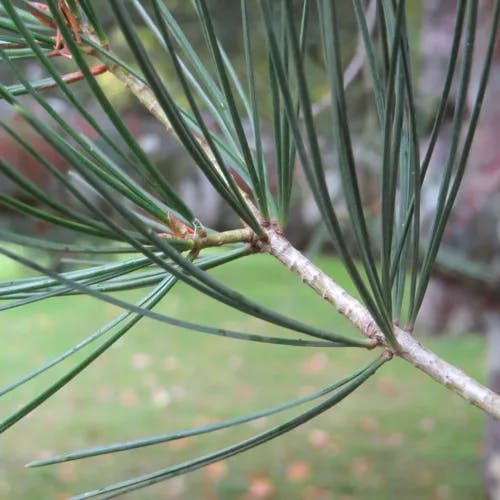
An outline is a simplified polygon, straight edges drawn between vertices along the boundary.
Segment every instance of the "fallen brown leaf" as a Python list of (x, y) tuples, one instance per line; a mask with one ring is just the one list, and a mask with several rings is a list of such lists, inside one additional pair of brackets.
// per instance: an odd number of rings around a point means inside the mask
[(363, 430), (367, 432), (373, 432), (379, 429), (379, 424), (378, 420), (373, 417), (369, 416), (362, 418), (360, 425)]
[(145, 369), (149, 367), (151, 363), (151, 356), (145, 353), (135, 353), (132, 357), (131, 363), (133, 368), (137, 370), (141, 370)]
[(228, 468), (225, 462), (221, 461), (222, 462), (216, 462), (208, 465), (203, 469), (203, 473), (205, 478), (212, 482), (216, 482), (226, 476), (228, 472)]
[(385, 396), (395, 397), (400, 395), (400, 391), (399, 389), (393, 380), (387, 377), (381, 377), (378, 381), (376, 387), (377, 391), (381, 394)]
[(272, 495), (274, 491), (274, 487), (267, 475), (261, 474), (251, 476), (248, 491), (250, 498), (255, 499), (267, 499)]
[(371, 467), (367, 457), (358, 457), (351, 462), (350, 466), (350, 470), (351, 474), (359, 478), (367, 474)]
[(58, 465), (56, 471), (57, 478), (64, 483), (71, 483), (77, 480), (77, 476), (75, 464), (71, 462), (66, 462), (68, 463), (63, 463)]
[(312, 486), (310, 485), (305, 487), (301, 493), (300, 500), (332, 500), (336, 499), (331, 492), (326, 489), (316, 486)]
[(185, 449), (190, 445), (192, 441), (192, 437), (187, 437), (179, 439), (167, 443), (169, 448), (173, 450), (178, 451)]
[(290, 463), (288, 467), (286, 472), (286, 476), (288, 480), (294, 482), (298, 482), (303, 481), (309, 477), (310, 473), (310, 466), (306, 463), (302, 461), (295, 461)]
[(328, 444), (329, 440), (329, 434), (325, 430), (321, 429), (312, 429), (308, 436), (309, 443), (315, 448), (323, 448)]
[(122, 405), (122, 406), (129, 407), (133, 407), (137, 405), (139, 400), (139, 399), (136, 392), (132, 389), (127, 389), (123, 391), (122, 392), (120, 396), (120, 401)]
[(328, 357), (323, 353), (319, 353), (314, 355), (309, 358), (302, 364), (301, 371), (308, 375), (314, 375), (323, 372), (326, 368), (328, 364)]

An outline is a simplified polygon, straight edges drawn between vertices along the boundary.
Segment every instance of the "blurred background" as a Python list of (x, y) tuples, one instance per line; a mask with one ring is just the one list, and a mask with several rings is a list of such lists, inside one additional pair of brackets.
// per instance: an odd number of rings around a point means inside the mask
[[(325, 353), (320, 350), (262, 346), (204, 337), (145, 319), (106, 355), (36, 412), (0, 438), (0, 498), (66, 498), (71, 493), (167, 466), (245, 437), (279, 419), (270, 418), (242, 428), (129, 453), (41, 469), (24, 470), (24, 464), (36, 458), (84, 447), (162, 433), (214, 421), (283, 402), (327, 383), (368, 359), (366, 354), (347, 350)], [(244, 455), (137, 493), (134, 498), (161, 499), (378, 499), (395, 498), (466, 499), (500, 495), (500, 429), (490, 421), (484, 428), (482, 414), (397, 359), (341, 406), (279, 440)], [(418, 331), (438, 354), (500, 391), (500, 151), (497, 145), (500, 116), (500, 43), (461, 194), (446, 231), (444, 246), (419, 318)], [(70, 346), (118, 313), (118, 309), (90, 298), (78, 299), (55, 299), (2, 313), (0, 320), (4, 348), (0, 353), (0, 382), (1, 386)], [(99, 79), (141, 144), (207, 226), (224, 230), (238, 223), (179, 145), (111, 76), (103, 75)], [(456, 1), (408, 0), (408, 14), (422, 149), (426, 142), (443, 85), (455, 19)], [(377, 124), (351, 2), (341, 2), (343, 55), (356, 158), (365, 205), (376, 223), (379, 211), (378, 186), (382, 154), (373, 132)], [(226, 283), (283, 312), (293, 312), (297, 318), (339, 331), (350, 331), (352, 327), (267, 257), (256, 256), (214, 272)], [(324, 235), (319, 216), (302, 175), (297, 168), (291, 221), (286, 230), (287, 236), (351, 291), (348, 281)], [(204, 321), (217, 326), (267, 332), (270, 326), (209, 301), (181, 285), (158, 310), (175, 316)], [(239, 1), (213, 0), (209, 4), (217, 10), (218, 34), (239, 70), (243, 67)], [(55, 198), (70, 198), (50, 176), (7, 135), (0, 133), (0, 154)], [(423, 221), (431, 221), (450, 137), (445, 124), (434, 154), (424, 196)], [(17, 232), (66, 241), (61, 230), (0, 206), (0, 224)], [(317, 124), (321, 132), (322, 115), (328, 114), (328, 90), (321, 78), (323, 64), (313, 32), (306, 50), (318, 74), (311, 73)], [(203, 42), (195, 14), (188, 2), (168, 2), (196, 48), (203, 52)], [(70, 366), (64, 365), (18, 392), (1, 399), (0, 407), (4, 415)], [(45, 143), (18, 123), (18, 132), (66, 173), (72, 169)], [(481, 0), (477, 44), (478, 68), (485, 44), (492, 0)], [(51, 105), (86, 134), (90, 130), (54, 91)], [(38, 258), (61, 271), (73, 265), (65, 254), (48, 255), (38, 251)], [(0, 260), (0, 279), (21, 278), (27, 271), (5, 260)], [(254, 37), (255, 66), (264, 68), (264, 37)], [(33, 202), (0, 174), (0, 191)], [(334, 200), (340, 181), (333, 160), (329, 179)], [(100, 112), (82, 86), (82, 98), (99, 119)], [(156, 50), (150, 33), (144, 29), (144, 41), (151, 51)], [(263, 141), (272, 159), (272, 129)], [(112, 48), (121, 51), (119, 33), (111, 37)], [(25, 67), (32, 78), (40, 78), (38, 66)], [(366, 7), (374, 20), (376, 0), (369, 0)], [(260, 98), (265, 104), (268, 88), (263, 80)], [(273, 112), (263, 104), (263, 122)], [(12, 78), (0, 67), (2, 83)], [(448, 113), (451, 121), (454, 96), (452, 91)], [(7, 116), (10, 110), (0, 102), (0, 112)], [(129, 301), (139, 296), (127, 291)]]

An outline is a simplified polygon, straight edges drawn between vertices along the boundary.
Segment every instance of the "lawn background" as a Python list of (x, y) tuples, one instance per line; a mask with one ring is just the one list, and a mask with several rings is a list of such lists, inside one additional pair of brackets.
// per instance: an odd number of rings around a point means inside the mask
[[(169, 432), (275, 405), (324, 386), (372, 360), (376, 354), (356, 349), (321, 349), (272, 346), (212, 337), (144, 319), (92, 366), (30, 416), (0, 436), (0, 499), (63, 499), (78, 492), (165, 467), (247, 437), (296, 413), (290, 412), (222, 432), (120, 454), (36, 469), (24, 469), (24, 463), (55, 453)], [(129, 495), (130, 499), (252, 499), (265, 498), (291, 500), (362, 499), (482, 499), (481, 460), (484, 419), (480, 412), (400, 360), (392, 360), (352, 396), (327, 413), (282, 438), (225, 462)], [(0, 383), (1, 387), (44, 361), (70, 347), (117, 314), (119, 309), (91, 298), (64, 297), (1, 313)], [(357, 333), (345, 320), (269, 256), (253, 256), (211, 272), (222, 280), (267, 305), (303, 321), (344, 333)], [(248, 332), (280, 334), (288, 333), (232, 310), (179, 284), (157, 309), (173, 316)], [(454, 338), (425, 339), (438, 354), (483, 380), (484, 341), (479, 335)], [(79, 355), (0, 401), (1, 415), (5, 415), (81, 359)], [(322, 257), (318, 264), (344, 286), (348, 284), (345, 274), (336, 260)], [(1, 261), (0, 272), (3, 280), (19, 275), (19, 270)], [(130, 300), (139, 299), (140, 292), (120, 294)]]

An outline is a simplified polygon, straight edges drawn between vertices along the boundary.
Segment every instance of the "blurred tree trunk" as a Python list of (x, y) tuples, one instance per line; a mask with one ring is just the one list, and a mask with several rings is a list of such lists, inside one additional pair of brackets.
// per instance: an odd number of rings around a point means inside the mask
[[(487, 490), (492, 500), (496, 500), (500, 499), (500, 422), (489, 418), (487, 424), (485, 440), (484, 472)], [(488, 353), (488, 384), (495, 392), (500, 393), (500, 310), (491, 312), (487, 317)]]
[[(469, 158), (469, 166), (458, 202), (448, 225), (444, 243), (460, 253), (464, 262), (469, 261), (472, 265), (480, 264), (488, 271), (482, 273), (482, 279), (471, 275), (471, 266), (457, 264), (455, 268), (437, 269), (437, 275), (422, 310), (423, 328), (428, 331), (459, 333), (473, 330), (484, 332), (488, 336), (487, 377), (491, 388), (500, 394), (500, 220), (500, 151), (498, 145), (498, 126), (500, 119), (500, 42), (498, 42), (489, 84), (489, 105), (483, 109), (475, 137), (476, 141)], [(427, 0), (422, 39), (423, 63), (421, 77), (421, 88), (431, 110), (437, 93), (442, 88), (453, 31), (456, 8), (456, 2), (444, 2), (437, 0)], [(485, 484), (489, 497), (493, 500), (500, 500), (500, 422), (488, 419), (485, 435), (484, 456), (484, 472)], [(472, 73), (470, 101), (476, 91), (486, 43), (485, 34), (491, 18), (492, 0), (480, 0), (475, 62)], [(437, 187), (439, 182), (440, 166), (446, 160), (447, 144), (443, 134), (442, 143), (437, 145), (433, 168)], [(429, 200), (429, 215), (433, 210), (434, 200)]]
[[(493, 195), (491, 203), (494, 222), (491, 233), (497, 237), (490, 251), (490, 259), (494, 273), (498, 276), (500, 257), (500, 162), (500, 153), (498, 145), (498, 123), (500, 123), (500, 103), (498, 97), (500, 97), (500, 44), (497, 40), (496, 61), (494, 71), (492, 72), (489, 92), (497, 96), (486, 109), (483, 117), (479, 135), (480, 140), (476, 145), (476, 151), (484, 151), (476, 154), (480, 157), (489, 155), (489, 168), (483, 172), (482, 185), (487, 186), (490, 182)], [(489, 386), (500, 395), (500, 293), (497, 288), (488, 311), (485, 316), (485, 327), (488, 338), (488, 361), (487, 365)], [(488, 494), (492, 500), (500, 500), (500, 422), (488, 416), (485, 438), (484, 473)], [(484, 188), (478, 191), (485, 191)]]

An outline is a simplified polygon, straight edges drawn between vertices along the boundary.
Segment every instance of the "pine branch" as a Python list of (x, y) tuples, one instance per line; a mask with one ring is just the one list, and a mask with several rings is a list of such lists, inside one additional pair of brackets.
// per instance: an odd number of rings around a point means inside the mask
[[(177, 139), (180, 139), (176, 134), (171, 122), (161, 107), (153, 92), (143, 81), (119, 67), (115, 62), (106, 57), (104, 53), (93, 50), (92, 55), (97, 58), (106, 65), (109, 72), (127, 88), (136, 98), (165, 128), (168, 133)], [(219, 172), (219, 167), (215, 157), (206, 140), (200, 134), (195, 134), (198, 143), (201, 147), (215, 169)], [(95, 44), (99, 44), (97, 38), (88, 31), (87, 35)]]
[[(261, 249), (271, 254), (290, 270), (298, 275), (304, 282), (354, 324), (367, 338), (376, 340), (382, 347), (392, 350), (375, 322), (365, 307), (291, 245), (284, 237), (274, 231), (268, 231), (268, 241)], [(393, 351), (394, 355), (404, 359), (450, 390), (495, 418), (500, 420), (500, 396), (481, 384), (453, 365), (442, 359), (419, 342), (409, 333), (395, 326), (395, 335), (399, 345), (399, 351)]]
[[(405, 360), (450, 390), (495, 418), (500, 420), (500, 396), (470, 377), (460, 369), (442, 359), (415, 339), (412, 334), (394, 326), (394, 331), (399, 347), (398, 351), (392, 348), (368, 311), (360, 302), (349, 294), (332, 279), (317, 267), (295, 248), (274, 228), (266, 230), (267, 239), (257, 236), (250, 238), (262, 251), (271, 254), (286, 267), (297, 275), (320, 296), (331, 304), (357, 327), (363, 335), (384, 349)], [(168, 119), (158, 104), (152, 92), (143, 82), (124, 71), (101, 54), (94, 52), (95, 56), (108, 65), (108, 70), (126, 86), (136, 97), (165, 127), (170, 134), (176, 135)], [(211, 161), (214, 168), (218, 167), (212, 152), (203, 137), (195, 134), (196, 139)], [(245, 195), (246, 200), (254, 215), (256, 210)]]

